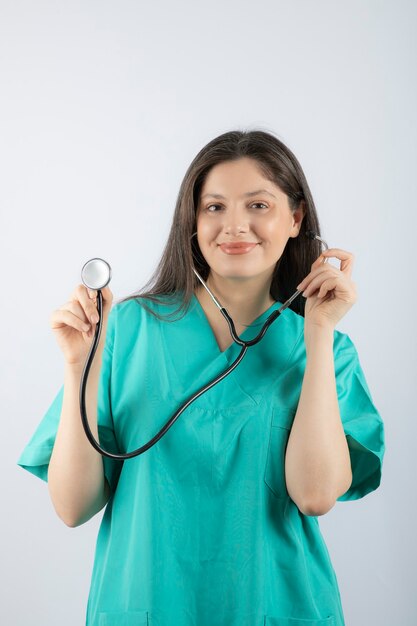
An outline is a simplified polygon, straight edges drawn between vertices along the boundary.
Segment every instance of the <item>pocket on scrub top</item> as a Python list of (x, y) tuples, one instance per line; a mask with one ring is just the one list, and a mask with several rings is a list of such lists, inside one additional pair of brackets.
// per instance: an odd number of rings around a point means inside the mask
[(119, 612), (100, 612), (99, 617), (98, 626), (148, 626), (149, 623), (147, 611), (137, 611)]
[(326, 618), (320, 619), (286, 618), (274, 617), (266, 616), (264, 626), (335, 626), (335, 619), (333, 615)]
[(291, 428), (296, 410), (288, 408), (274, 408), (271, 420), (269, 441), (265, 468), (264, 477), (265, 482), (277, 498), (284, 499), (288, 497), (285, 479), (285, 454)]

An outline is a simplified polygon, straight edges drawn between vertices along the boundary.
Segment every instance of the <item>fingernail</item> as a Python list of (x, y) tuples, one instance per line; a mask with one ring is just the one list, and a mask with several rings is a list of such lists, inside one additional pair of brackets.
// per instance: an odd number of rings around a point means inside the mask
[(90, 318), (92, 322), (93, 323), (97, 323), (99, 320), (99, 318), (97, 314), (92, 314), (91, 318)]

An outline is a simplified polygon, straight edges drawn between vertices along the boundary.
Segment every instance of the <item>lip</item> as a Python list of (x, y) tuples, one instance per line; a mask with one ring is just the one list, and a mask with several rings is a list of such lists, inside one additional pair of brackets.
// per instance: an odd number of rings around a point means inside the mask
[(219, 245), (222, 251), (227, 254), (244, 254), (250, 252), (254, 247), (258, 245), (257, 243), (245, 242), (239, 242), (237, 243), (224, 243)]

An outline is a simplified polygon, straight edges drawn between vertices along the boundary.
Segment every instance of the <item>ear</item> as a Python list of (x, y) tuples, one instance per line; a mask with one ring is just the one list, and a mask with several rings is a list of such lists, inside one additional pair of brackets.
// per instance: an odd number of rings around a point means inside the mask
[(293, 237), (297, 237), (300, 231), (302, 222), (306, 212), (305, 207), (305, 202), (306, 201), (302, 200), (297, 208), (292, 214), (293, 223), (290, 236)]

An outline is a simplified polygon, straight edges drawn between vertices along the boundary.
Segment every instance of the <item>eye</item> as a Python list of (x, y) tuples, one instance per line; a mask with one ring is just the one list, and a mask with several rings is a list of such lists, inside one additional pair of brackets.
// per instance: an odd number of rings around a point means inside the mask
[[(213, 204), (206, 207), (206, 211), (211, 212), (218, 212), (215, 210), (211, 210), (212, 207), (222, 207), (222, 205), (217, 204)], [(254, 205), (262, 206), (262, 208), (268, 208), (268, 206), (266, 204), (262, 203), (253, 203), (249, 206), (256, 206)]]
[(267, 205), (266, 205), (263, 203), (253, 203), (252, 206), (256, 205), (260, 206), (258, 205), (262, 205), (263, 206), (261, 207), (268, 208)]

